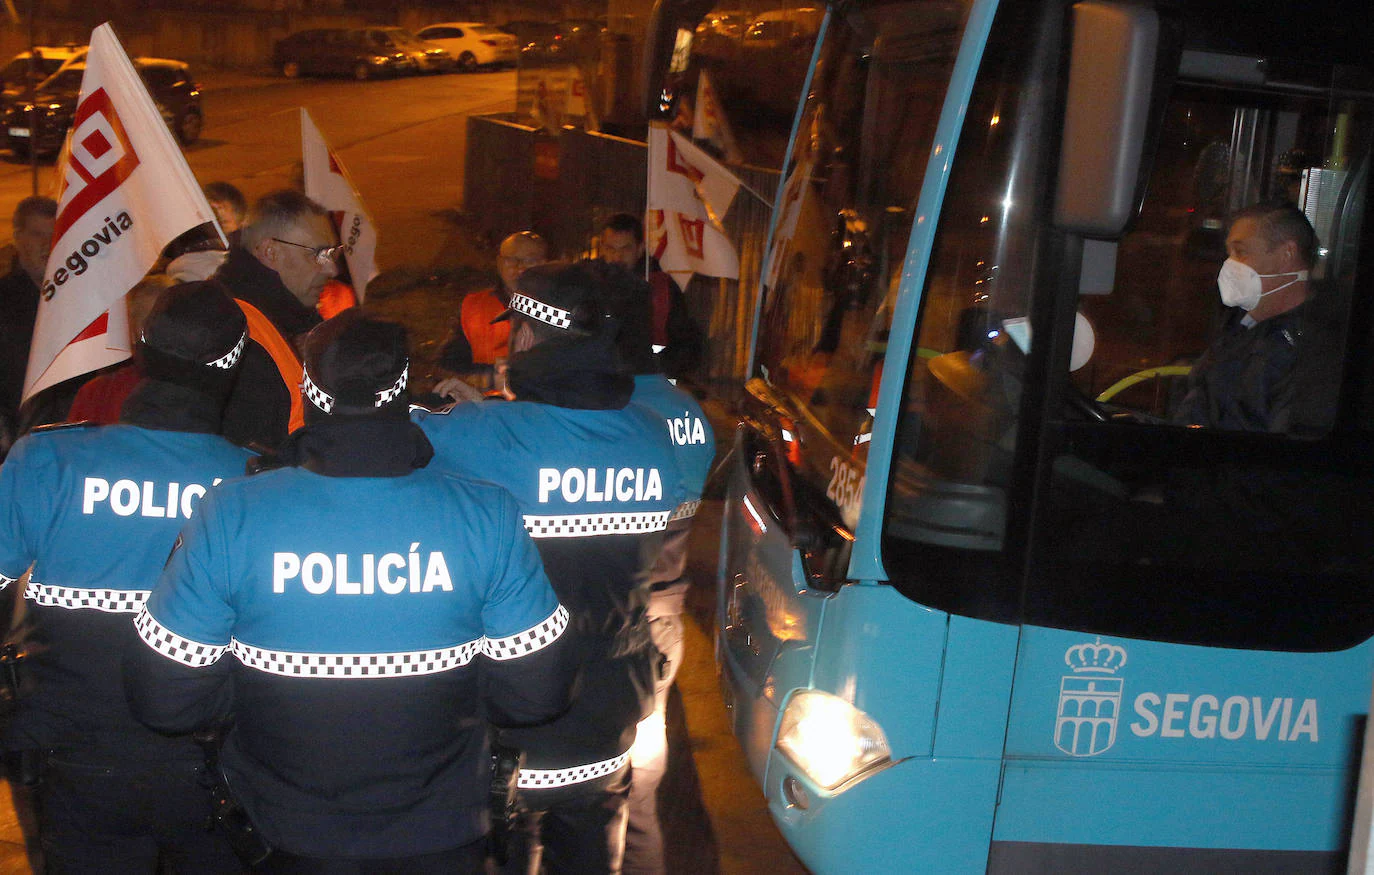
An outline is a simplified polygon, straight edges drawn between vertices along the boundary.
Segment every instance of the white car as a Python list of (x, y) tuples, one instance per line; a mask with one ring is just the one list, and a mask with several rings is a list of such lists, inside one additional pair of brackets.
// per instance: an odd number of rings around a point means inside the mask
[[(83, 60), (89, 46), (70, 44), (62, 46), (35, 46), (39, 58), (37, 79), (34, 84), (41, 82), (57, 72), (68, 64)], [(30, 51), (23, 51), (18, 54), (6, 65), (0, 69), (0, 85), (3, 85), (3, 97), (0, 101), (6, 104), (22, 96), (28, 85)]]
[(423, 40), (444, 47), (455, 60), (460, 71), (471, 72), (481, 67), (516, 64), (519, 54), (518, 43), (514, 36), (489, 25), (476, 22), (447, 22), (430, 25), (418, 31), (417, 35)]

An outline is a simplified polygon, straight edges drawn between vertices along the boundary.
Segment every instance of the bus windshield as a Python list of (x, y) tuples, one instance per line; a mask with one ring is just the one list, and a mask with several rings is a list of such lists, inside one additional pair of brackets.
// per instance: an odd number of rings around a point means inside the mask
[(778, 209), (778, 221), (764, 279), (756, 358), (759, 373), (785, 395), (802, 419), (795, 426), (811, 446), (798, 471), (823, 489), (852, 527), (858, 510), (868, 429), (916, 201), (968, 8), (961, 2), (880, 4), (836, 16), (830, 27), (799, 124)]
[[(883, 541), (884, 561), (894, 584), (922, 604), (971, 616), (1197, 644), (1303, 650), (1348, 647), (1374, 633), (1370, 422), (1367, 350), (1369, 253), (1361, 249), (1374, 117), (1374, 91), (1367, 71), (1222, 54), (1197, 45), (1185, 49), (1163, 113), (1140, 216), (1119, 240), (1067, 239), (1051, 225), (1054, 95), (1060, 22), (1007, 12), (992, 32), (959, 143), (931, 257), (894, 454)], [(1291, 309), (1225, 307), (1217, 279), (1227, 257), (1244, 259), (1244, 245), (1277, 246), (1268, 215), (1279, 211), (1316, 231), (1310, 262), (1262, 279), (1264, 293), (1303, 283)], [(1048, 372), (1034, 372), (1030, 321), (1048, 307), (1057, 333), (1075, 340)], [(1197, 384), (1220, 344), (1259, 351), (1226, 360), (1227, 403), (1198, 398)]]

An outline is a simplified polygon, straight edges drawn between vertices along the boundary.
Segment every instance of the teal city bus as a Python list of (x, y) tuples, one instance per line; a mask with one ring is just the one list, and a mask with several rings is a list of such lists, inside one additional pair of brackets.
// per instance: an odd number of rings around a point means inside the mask
[[(806, 865), (818, 873), (953, 871), (1344, 871), (1374, 660), (1374, 242), (1366, 220), (1374, 110), (1368, 11), (1351, 5), (1127, 0), (859, 0), (831, 5), (817, 37), (787, 147), (759, 289), (744, 420), (734, 438), (721, 534), (717, 658), (735, 731), (779, 828)], [(1285, 401), (1250, 424), (1175, 422), (1194, 366), (1228, 316), (1217, 294), (1232, 213), (1268, 201), (1300, 208), (1319, 239), (1301, 319), (1283, 339), (1295, 353), (1266, 373)], [(692, 20), (661, 0), (657, 19), (680, 76)]]

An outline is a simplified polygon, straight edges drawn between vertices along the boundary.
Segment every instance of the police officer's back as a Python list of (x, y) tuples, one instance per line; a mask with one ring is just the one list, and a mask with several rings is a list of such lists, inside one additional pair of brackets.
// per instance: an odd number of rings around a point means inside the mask
[(40, 821), (51, 871), (153, 871), (160, 845), (186, 871), (235, 871), (238, 867), (227, 846), (203, 831), (210, 799), (196, 779), (202, 752), (189, 738), (165, 738), (142, 727), (128, 711), (120, 670), (120, 654), (135, 638), (133, 624), (183, 524), (216, 481), (241, 475), (249, 454), (218, 436), (222, 409), (247, 338), (244, 317), (215, 283), (188, 283), (164, 291), (147, 318), (138, 350), (145, 377), (123, 407), (122, 424), (98, 427), (60, 426), (36, 431), (18, 443), (0, 471), (0, 583), (9, 586), (32, 566), (25, 593), (34, 626), (25, 668), (32, 683), (4, 740), (7, 751), (50, 750)]
[(513, 724), (550, 718), (566, 703), (566, 614), (550, 588), (512, 498), (502, 489), (428, 469), (430, 443), (407, 419), (405, 337), (400, 326), (373, 321), (354, 308), (311, 331), (305, 361), (306, 427), (293, 434), (279, 454), (286, 466), (224, 486), (185, 533), (137, 624), (146, 646), (131, 653), (130, 696), (141, 719), (168, 730), (197, 728), (235, 715), (221, 757), (228, 785), (266, 841), (278, 848), (273, 865), (326, 872), (383, 860), (401, 872), (465, 871), (480, 865), (488, 786), (485, 716)]
[(676, 385), (660, 371), (660, 361), (652, 350), (652, 305), (650, 285), (618, 264), (593, 261), (584, 263), (585, 268), (595, 272), (605, 308), (618, 324), (617, 347), (625, 368), (634, 376), (632, 401), (659, 414), (674, 448), (685, 491), (684, 500), (670, 516), (659, 552), (647, 574), (649, 628), (653, 642), (666, 661), (655, 686), (653, 713), (640, 722), (631, 756), (632, 776), (624, 866), (627, 875), (658, 875), (666, 870), (657, 803), (658, 789), (667, 767), (668, 753), (666, 710), (668, 695), (684, 655), (683, 613), (689, 582), (686, 570), (691, 526), (716, 452), (712, 427), (696, 398)]
[(436, 464), (502, 483), (515, 495), (553, 584), (577, 628), (587, 633), (581, 690), (568, 712), (546, 726), (502, 734), (506, 741), (524, 750), (527, 760), (519, 782), (527, 812), (512, 871), (537, 871), (540, 859), (549, 872), (617, 871), (624, 834), (623, 807), (627, 791), (629, 754), (638, 721), (649, 711), (660, 658), (647, 633), (645, 577), (668, 519), (682, 497), (680, 475), (660, 417), (629, 401), (634, 385), (614, 354), (614, 325), (605, 320), (596, 301), (595, 275), (581, 266), (547, 265), (525, 271), (511, 300), (512, 329), (509, 383), (514, 402), (491, 401), (460, 405), (449, 414), (419, 417), (436, 450)]

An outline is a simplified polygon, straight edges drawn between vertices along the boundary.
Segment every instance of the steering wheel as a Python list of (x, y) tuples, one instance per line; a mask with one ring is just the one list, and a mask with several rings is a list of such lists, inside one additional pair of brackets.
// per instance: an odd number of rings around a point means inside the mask
[(1112, 421), (1112, 415), (1098, 402), (1091, 398), (1077, 386), (1069, 381), (1064, 399), (1065, 406), (1089, 421), (1104, 422)]

